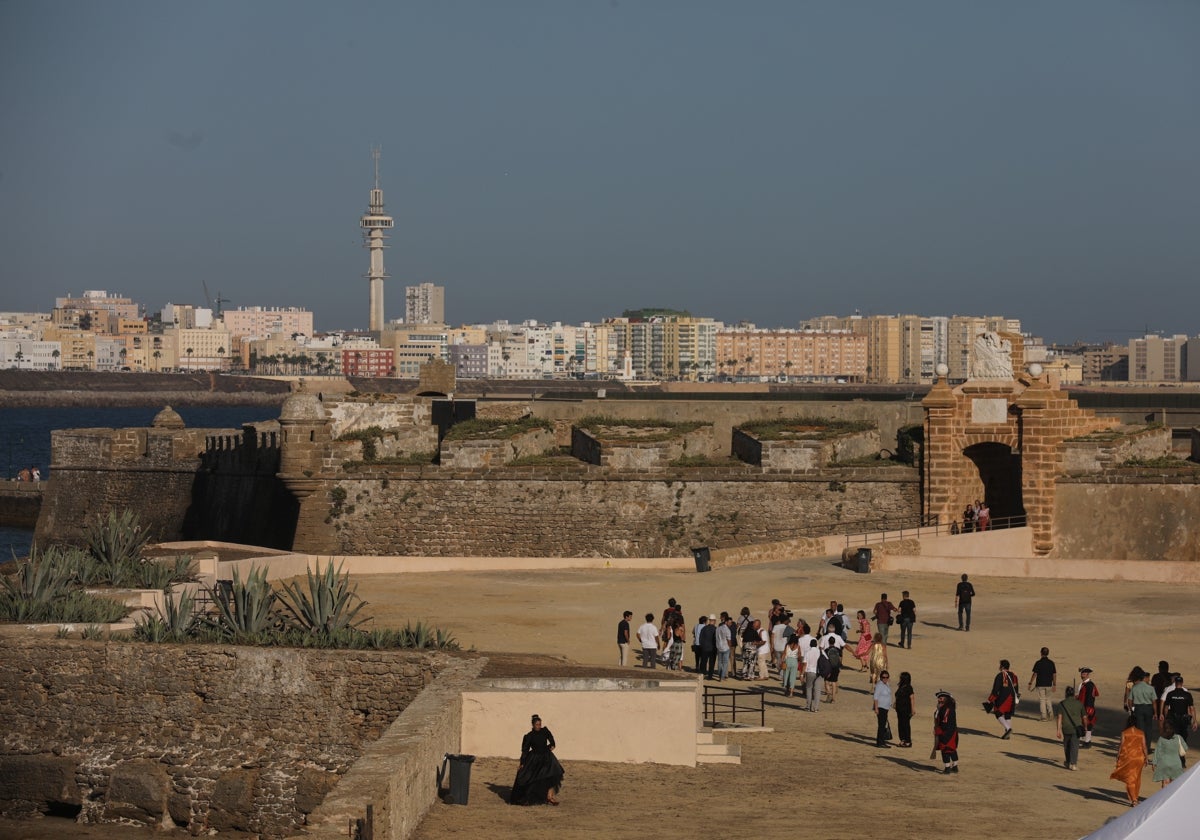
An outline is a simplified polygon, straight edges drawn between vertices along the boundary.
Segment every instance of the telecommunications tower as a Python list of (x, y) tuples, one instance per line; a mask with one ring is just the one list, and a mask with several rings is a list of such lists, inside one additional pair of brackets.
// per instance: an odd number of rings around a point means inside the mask
[(379, 170), (380, 148), (372, 148), (375, 170), (374, 188), (370, 192), (369, 210), (361, 218), (360, 225), (363, 230), (364, 242), (370, 253), (370, 269), (367, 275), (369, 283), (369, 331), (374, 332), (382, 332), (384, 324), (384, 280), (386, 276), (383, 255), (385, 230), (393, 227), (393, 218), (384, 214), (383, 192), (379, 182)]

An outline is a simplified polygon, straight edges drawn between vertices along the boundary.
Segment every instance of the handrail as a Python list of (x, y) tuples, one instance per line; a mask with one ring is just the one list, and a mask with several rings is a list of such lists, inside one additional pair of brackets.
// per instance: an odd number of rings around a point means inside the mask
[[(744, 716), (758, 714), (760, 728), (765, 726), (765, 693), (762, 688), (746, 689), (717, 686), (705, 684), (703, 697), (704, 707), (704, 721), (720, 722), (718, 715), (728, 715), (730, 724), (737, 724), (739, 710)], [(751, 704), (743, 706), (738, 703), (739, 697), (757, 697), (757, 709)]]
[[(903, 527), (857, 534), (846, 534), (846, 546), (880, 543), (896, 539), (917, 538), (926, 535), (956, 535), (981, 532), (973, 528), (969, 530), (964, 529), (957, 520), (947, 523), (942, 523), (939, 517), (928, 517), (923, 524), (910, 528)], [(989, 519), (988, 530), (1002, 530), (1011, 528), (1026, 527), (1028, 523), (1025, 515)]]

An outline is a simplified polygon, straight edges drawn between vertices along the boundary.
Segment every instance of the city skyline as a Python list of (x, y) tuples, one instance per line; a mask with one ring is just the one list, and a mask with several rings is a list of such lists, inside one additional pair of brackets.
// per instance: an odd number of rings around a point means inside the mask
[(203, 283), (238, 306), (300, 306), (316, 312), (318, 331), (367, 327), (367, 258), (357, 228), (373, 178), (372, 144), (383, 146), (380, 181), (396, 224), (389, 241), (385, 316), (402, 317), (405, 286), (445, 286), (448, 321), (595, 321), (641, 307), (672, 307), (726, 321), (787, 328), (819, 315), (1004, 312), (1047, 341), (1126, 341), (1145, 332), (1194, 334), (1200, 291), (1200, 165), (1199, 6), (1068, 2), (1047, 7), (967, 7), (950, 3), (839, 6), (660, 2), (379, 4), (118, 2), (75, 4), (11, 1), (0, 6), (0, 101), (8, 107), (0, 139), (0, 253), (4, 253), (2, 310), (41, 310), (52, 297), (104, 288), (159, 306), (204, 301)]

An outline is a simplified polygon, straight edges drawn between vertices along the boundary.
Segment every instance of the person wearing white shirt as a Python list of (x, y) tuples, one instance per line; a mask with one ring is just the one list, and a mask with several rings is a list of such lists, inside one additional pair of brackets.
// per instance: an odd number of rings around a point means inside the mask
[(757, 657), (758, 681), (764, 681), (769, 680), (769, 670), (768, 665), (771, 652), (771, 643), (767, 629), (757, 622), (758, 626), (759, 643), (756, 652)]
[(800, 648), (804, 651), (804, 668), (805, 690), (808, 712), (818, 712), (824, 685), (824, 681), (818, 670), (818, 665), (821, 654), (818, 641), (810, 636), (809, 646)]
[(648, 613), (644, 624), (639, 627), (637, 633), (642, 649), (642, 667), (655, 669), (657, 662), (659, 629), (654, 622), (654, 613)]

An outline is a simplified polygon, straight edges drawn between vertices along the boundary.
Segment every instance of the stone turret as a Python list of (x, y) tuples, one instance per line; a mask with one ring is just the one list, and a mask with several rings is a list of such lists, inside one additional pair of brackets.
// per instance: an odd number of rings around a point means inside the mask
[[(309, 393), (297, 393), (288, 397), (282, 405), (279, 420), (282, 434), (281, 449), (280, 478), (288, 488), (299, 496), (310, 494), (318, 483), (312, 480), (321, 470), (324, 457), (330, 442), (330, 435), (324, 405), (317, 395)], [(307, 492), (300, 492), (310, 482)]]

